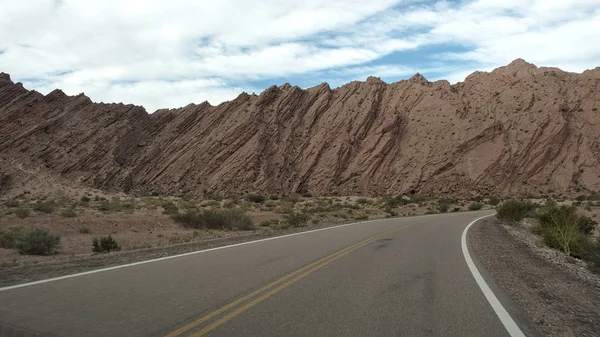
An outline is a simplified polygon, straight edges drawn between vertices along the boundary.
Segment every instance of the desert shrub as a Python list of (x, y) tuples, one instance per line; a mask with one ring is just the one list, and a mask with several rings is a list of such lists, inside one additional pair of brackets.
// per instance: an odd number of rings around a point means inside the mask
[(291, 195), (282, 197), (282, 200), (290, 202), (294, 204), (300, 201), (301, 196), (297, 194), (293, 194)]
[(160, 194), (160, 193), (156, 191), (152, 191), (154, 192), (151, 192), (151, 196), (159, 196)]
[(312, 194), (310, 193), (304, 193), (300, 195), (304, 198), (311, 198), (312, 196)]
[(78, 232), (82, 234), (87, 234), (91, 232), (90, 228), (85, 226), (83, 226), (78, 228)]
[(497, 208), (497, 213), (496, 217), (500, 220), (508, 224), (513, 225), (521, 221), (539, 206), (529, 201), (513, 199), (509, 199), (501, 203)]
[(84, 203), (90, 202), (90, 198), (86, 196), (84, 196), (80, 198), (81, 202), (86, 202)]
[(279, 198), (279, 196), (277, 195), (270, 195), (269, 198), (271, 200), (278, 200)]
[(370, 219), (369, 218), (369, 216), (365, 214), (360, 214), (355, 216), (354, 215), (353, 220), (361, 221)]
[(462, 209), (460, 207), (456, 207), (452, 209), (452, 212), (458, 212)]
[(496, 196), (489, 196), (488, 199), (489, 203), (491, 206), (495, 206), (499, 204), (500, 202), (500, 198)]
[(587, 197), (584, 195), (580, 195), (576, 197), (575, 200), (580, 201), (585, 201)]
[(11, 208), (18, 207), (20, 204), (19, 200), (15, 199), (8, 199), (10, 200), (6, 200), (5, 203), (6, 206)]
[(48, 230), (37, 228), (25, 231), (16, 238), (14, 246), (21, 254), (44, 255), (48, 255), (56, 252), (60, 245), (60, 236), (52, 234)]
[(468, 209), (472, 211), (479, 210), (483, 207), (483, 204), (482, 204), (478, 202), (473, 202), (475, 203), (471, 203), (468, 207)]
[(192, 210), (185, 212), (172, 215), (173, 219), (187, 228), (206, 229), (226, 229), (249, 230), (255, 228), (250, 218), (243, 211), (235, 209), (225, 209), (223, 210), (208, 210), (196, 211)]
[(384, 205), (385, 207), (394, 208), (405, 205), (410, 202), (406, 200), (400, 195), (390, 198), (386, 198), (384, 201)]
[(584, 217), (577, 213), (576, 207), (563, 205), (551, 208), (540, 214), (539, 221), (542, 237), (545, 244), (553, 248), (559, 249), (568, 254), (576, 254), (580, 252), (584, 241), (595, 226), (591, 227), (591, 219)]
[(23, 207), (20, 207), (14, 211), (14, 214), (18, 217), (22, 219), (27, 218), (29, 215), (29, 211), (28, 209)]
[(449, 207), (449, 203), (441, 202), (440, 202), (437, 207), (439, 212), (444, 213), (448, 212)]
[(107, 236), (93, 238), (92, 243), (93, 249), (92, 247), (93, 252), (100, 253), (105, 252), (107, 253), (111, 251), (119, 251), (121, 248), (118, 244), (115, 239), (114, 240), (110, 234)]
[(429, 200), (429, 198), (423, 196), (417, 195), (413, 195), (411, 196), (410, 197), (410, 201), (409, 199), (408, 203), (420, 204), (424, 202)]
[(264, 196), (256, 194), (250, 194), (245, 197), (245, 198), (248, 202), (261, 203), (265, 201), (266, 199)]
[(360, 198), (356, 200), (356, 203), (359, 204), (368, 204), (369, 202), (369, 200), (365, 198)]
[(8, 228), (4, 230), (0, 230), (0, 248), (11, 249), (16, 248), (15, 245), (17, 238), (24, 234), (28, 229), (22, 226), (14, 226)]
[(261, 227), (270, 227), (271, 225), (271, 220), (264, 220), (258, 223), (260, 224), (257, 224)]
[(161, 206), (163, 209), (163, 214), (176, 214), (179, 210), (177, 206), (172, 202), (171, 201), (168, 201), (163, 203), (162, 202)]
[(72, 209), (68, 208), (70, 209), (65, 209), (59, 214), (63, 217), (68, 218), (72, 218), (77, 217), (77, 213)]
[(294, 227), (300, 227), (305, 225), (310, 219), (310, 215), (309, 215), (305, 213), (297, 213), (293, 212), (284, 216), (284, 220), (289, 226)]
[(550, 198), (549, 198), (547, 199), (546, 200), (544, 206), (547, 207), (553, 207), (557, 206), (557, 202), (554, 200)]
[(279, 212), (282, 213), (288, 214), (293, 212), (294, 208), (294, 204), (291, 202), (287, 201), (283, 201), (279, 206)]
[(46, 201), (44, 202), (37, 202), (35, 206), (34, 205), (34, 210), (42, 213), (49, 214), (53, 213), (55, 209), (55, 203), (51, 201)]
[(98, 210), (105, 212), (120, 212), (123, 210), (123, 206), (120, 200), (116, 199), (111, 200), (103, 199), (105, 200), (101, 200), (100, 204), (98, 206)]

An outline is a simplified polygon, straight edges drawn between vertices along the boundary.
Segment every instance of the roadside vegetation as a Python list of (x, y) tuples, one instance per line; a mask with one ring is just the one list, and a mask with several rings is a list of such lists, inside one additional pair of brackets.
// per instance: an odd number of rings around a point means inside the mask
[(396, 195), (380, 197), (334, 196), (321, 197), (306, 193), (286, 195), (249, 193), (245, 195), (222, 195), (205, 193), (204, 197), (190, 196), (171, 197), (154, 192), (142, 195), (110, 194), (97, 190), (87, 190), (34, 196), (28, 193), (0, 200), (0, 238), (5, 241), (17, 232), (37, 228), (46, 232), (27, 232), (31, 237), (18, 242), (37, 242), (46, 248), (35, 249), (23, 244), (17, 246), (14, 239), (0, 247), (0, 265), (9, 261), (28, 261), (34, 258), (32, 254), (49, 255), (57, 253), (61, 255), (86, 254), (141, 249), (245, 235), (249, 232), (285, 231), (305, 227), (324, 226), (383, 218), (466, 211), (491, 207), (486, 198), (481, 197), (462, 200), (428, 197), (417, 194)]
[(592, 211), (592, 207), (578, 207), (577, 203), (559, 205), (554, 201), (549, 199), (543, 204), (538, 204), (527, 200), (511, 199), (505, 201), (497, 207), (497, 218), (508, 225), (515, 226), (524, 226), (531, 232), (539, 236), (541, 240), (546, 246), (559, 250), (572, 257), (586, 261), (590, 269), (595, 272), (600, 273), (600, 237), (597, 232), (599, 224), (591, 217), (583, 213)]

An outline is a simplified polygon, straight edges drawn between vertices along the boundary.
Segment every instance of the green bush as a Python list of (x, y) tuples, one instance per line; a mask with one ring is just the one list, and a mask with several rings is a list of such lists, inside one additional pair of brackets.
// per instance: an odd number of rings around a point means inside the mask
[(90, 198), (86, 196), (82, 196), (80, 200), (85, 203), (90, 202)]
[(310, 215), (309, 215), (305, 213), (297, 213), (293, 212), (284, 216), (284, 220), (289, 226), (294, 227), (300, 227), (305, 225), (310, 219)]
[(60, 215), (63, 217), (68, 218), (72, 218), (77, 217), (77, 213), (72, 209), (64, 209), (61, 213)]
[(245, 197), (245, 198), (247, 201), (257, 203), (261, 203), (265, 201), (266, 199), (264, 196), (256, 194), (250, 194)]
[(78, 232), (82, 234), (87, 234), (91, 232), (90, 228), (85, 226), (83, 226), (78, 228)]
[(468, 209), (472, 211), (479, 210), (483, 207), (483, 204), (482, 204), (478, 202), (474, 202), (468, 206)]
[(4, 230), (0, 230), (0, 248), (10, 249), (14, 249), (17, 238), (26, 233), (29, 230), (25, 227), (21, 226), (14, 226), (8, 228)]
[(312, 196), (312, 194), (310, 193), (304, 193), (300, 195), (304, 198), (311, 198)]
[(55, 203), (50, 201), (46, 201), (44, 202), (37, 202), (35, 206), (34, 205), (34, 210), (42, 213), (49, 214), (53, 213), (55, 209)]
[(60, 236), (51, 234), (50, 232), (44, 229), (34, 228), (35, 229), (25, 231), (20, 235), (16, 239), (14, 246), (21, 254), (44, 255), (48, 255), (56, 252), (60, 245)]
[(120, 200), (116, 199), (111, 200), (111, 201), (104, 199), (103, 201), (102, 199), (98, 207), (98, 210), (105, 212), (121, 212), (123, 209), (123, 205)]
[(559, 249), (568, 254), (578, 254), (582, 249), (584, 242), (595, 227), (592, 220), (580, 215), (575, 207), (563, 205), (550, 208), (546, 210), (538, 217), (541, 233), (545, 244), (553, 248)]
[(271, 200), (278, 200), (279, 198), (279, 196), (277, 195), (272, 195), (268, 198)]
[(497, 208), (497, 213), (496, 217), (500, 220), (510, 225), (514, 225), (523, 220), (526, 216), (530, 214), (539, 206), (529, 201), (513, 199), (510, 199), (503, 202)]
[(458, 212), (462, 209), (460, 207), (456, 207), (452, 209), (452, 212)]
[(161, 204), (161, 207), (164, 209), (162, 213), (165, 214), (174, 214), (178, 213), (179, 209), (178, 208), (173, 202), (169, 201)]
[(440, 203), (439, 203), (437, 207), (440, 213), (444, 213), (448, 212), (449, 208), (449, 204), (444, 202)]
[(93, 252), (100, 253), (105, 252), (107, 253), (111, 251), (118, 251), (121, 249), (117, 242), (113, 239), (111, 235), (109, 234), (108, 236), (97, 238), (93, 238), (92, 243), (93, 248)]
[(417, 195), (412, 195), (411, 197), (410, 195), (410, 200), (407, 202), (410, 203), (419, 204), (429, 200), (429, 198), (423, 196)]
[(398, 195), (398, 196), (390, 198), (386, 198), (384, 201), (384, 207), (389, 208), (394, 208), (408, 204), (408, 201), (404, 199), (401, 195)]
[(499, 204), (500, 202), (500, 198), (496, 196), (489, 196), (488, 198), (490, 206), (495, 206)]
[(243, 211), (236, 209), (225, 209), (223, 210), (206, 210), (198, 211), (192, 210), (172, 215), (173, 220), (182, 224), (185, 228), (208, 229), (227, 229), (246, 230), (255, 229), (251, 219)]
[(11, 208), (18, 207), (20, 204), (19, 200), (15, 199), (8, 199), (10, 200), (6, 200), (5, 203), (6, 206)]
[(18, 217), (22, 219), (27, 218), (29, 215), (29, 210), (25, 208), (21, 207), (20, 207), (14, 211), (14, 214)]

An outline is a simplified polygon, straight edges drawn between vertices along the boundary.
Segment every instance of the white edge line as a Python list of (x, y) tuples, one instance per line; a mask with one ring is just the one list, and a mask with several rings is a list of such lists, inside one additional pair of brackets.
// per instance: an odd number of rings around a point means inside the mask
[(223, 246), (185, 253), (142, 261), (93, 270), (79, 273), (72, 274), (41, 280), (14, 285), (0, 288), (0, 292), (9, 290), (46, 283), (97, 273), (119, 269), (129, 267), (176, 258), (230, 248), (278, 239), (328, 230), (365, 223), (383, 221), (392, 219), (387, 218), (385, 219), (378, 219), (352, 223), (334, 226), (312, 230), (289, 234), (244, 242)]
[(493, 214), (474, 219), (464, 230), (462, 234), (461, 241), (462, 251), (467, 264), (475, 280), (486, 298), (492, 307), (498, 317), (511, 337), (525, 337), (524, 333), (521, 330), (494, 294), (481, 275), (475, 265), (470, 255), (467, 247), (466, 238), (468, 230), (473, 224), (482, 219), (488, 217), (495, 215)]

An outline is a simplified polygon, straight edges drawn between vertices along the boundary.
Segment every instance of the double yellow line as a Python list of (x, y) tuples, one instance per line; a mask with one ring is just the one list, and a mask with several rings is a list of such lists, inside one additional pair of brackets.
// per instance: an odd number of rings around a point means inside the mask
[[(200, 330), (190, 335), (192, 337), (199, 337), (204, 335), (273, 295), (321, 268), (342, 257), (383, 237), (391, 234), (401, 229), (411, 226), (412, 224), (397, 227), (365, 240), (343, 249), (299, 269), (263, 287), (228, 304), (213, 312), (170, 333), (165, 337), (175, 337), (189, 331), (231, 309), (237, 308), (219, 319), (204, 327)], [(237, 306), (253, 298), (255, 299), (238, 307)]]

